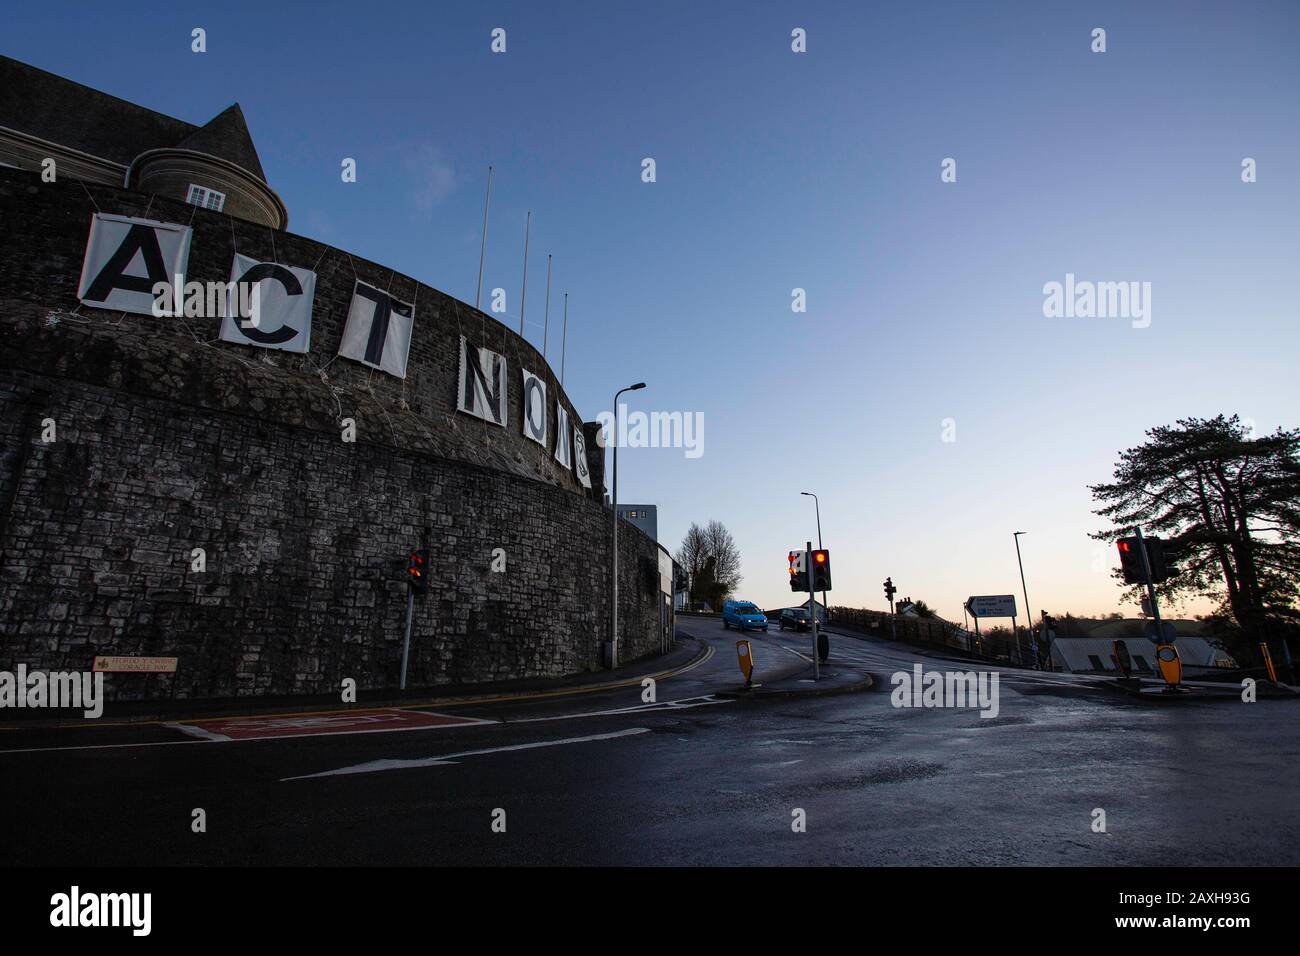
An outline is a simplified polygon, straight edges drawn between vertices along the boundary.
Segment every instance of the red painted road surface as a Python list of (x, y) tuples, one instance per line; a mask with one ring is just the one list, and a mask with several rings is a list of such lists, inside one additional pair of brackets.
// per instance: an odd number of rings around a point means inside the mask
[(491, 722), (475, 718), (420, 711), (387, 709), (385, 710), (335, 714), (273, 715), (205, 720), (167, 725), (190, 735), (211, 740), (236, 740), (277, 738), (303, 736), (395, 732)]

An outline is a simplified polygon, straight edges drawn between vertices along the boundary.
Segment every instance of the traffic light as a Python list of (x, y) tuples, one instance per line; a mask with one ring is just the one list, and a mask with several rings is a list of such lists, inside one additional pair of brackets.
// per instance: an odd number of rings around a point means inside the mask
[(408, 582), (412, 590), (416, 593), (426, 593), (428, 589), (428, 549), (418, 549), (411, 552), (408, 563)]
[(809, 590), (808, 585), (808, 574), (805, 564), (804, 556), (805, 552), (801, 551), (790, 551), (789, 558), (790, 589), (794, 592), (805, 593)]
[(830, 591), (831, 587), (831, 572), (829, 550), (816, 550), (812, 553), (812, 566), (813, 580), (812, 591)]
[[(1146, 547), (1147, 560), (1150, 568), (1152, 583), (1160, 583), (1178, 574), (1180, 570), (1175, 563), (1180, 555), (1180, 547), (1176, 541), (1167, 541), (1158, 537), (1146, 537), (1142, 540)], [(1136, 537), (1119, 539), (1117, 543), (1120, 554), (1122, 571), (1125, 582), (1131, 584), (1146, 584), (1139, 541)]]
[(1153, 583), (1159, 583), (1177, 575), (1180, 571), (1176, 563), (1180, 556), (1178, 542), (1173, 540), (1167, 541), (1157, 537), (1146, 538), (1147, 548)]
[(1145, 578), (1139, 541), (1136, 537), (1119, 538), (1117, 545), (1120, 555), (1122, 575), (1125, 583), (1132, 584), (1145, 583)]
[(886, 598), (892, 604), (894, 594), (896, 593), (897, 589), (892, 583), (892, 578), (887, 578), (883, 585)]

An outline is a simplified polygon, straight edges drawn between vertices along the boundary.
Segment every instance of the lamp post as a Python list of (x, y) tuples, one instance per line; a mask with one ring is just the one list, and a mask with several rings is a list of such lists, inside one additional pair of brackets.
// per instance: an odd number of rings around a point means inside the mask
[[(816, 494), (804, 491), (800, 494), (806, 496), (810, 496), (814, 498), (817, 524), (818, 538), (818, 550), (823, 549), (820, 525), (819, 504), (819, 500)], [(823, 606), (829, 618), (829, 609), (826, 592), (822, 591)], [(815, 614), (815, 608), (809, 608), (810, 615)]]
[(624, 392), (643, 389), (647, 386), (643, 382), (621, 389), (615, 393), (613, 401), (613, 439), (612, 518), (613, 529), (612, 538), (612, 552), (611, 621), (609, 667), (614, 670), (618, 665), (618, 521), (617, 459), (619, 410), (618, 399)]
[[(1018, 538), (1028, 532), (1022, 531), (1017, 531), (1012, 535), (1015, 541), (1020, 574), (1022, 581), (1022, 591), (1025, 601), (1025, 610), (1031, 641), (1031, 649), (1033, 645), (1033, 634), (1032, 615), (1027, 594), (1027, 590)], [(1037, 656), (1035, 652), (1035, 669), (1038, 665)]]

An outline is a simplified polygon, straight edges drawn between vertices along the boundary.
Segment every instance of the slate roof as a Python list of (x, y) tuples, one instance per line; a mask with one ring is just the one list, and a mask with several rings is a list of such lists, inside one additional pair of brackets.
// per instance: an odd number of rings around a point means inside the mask
[(173, 147), (198, 150), (233, 162), (265, 182), (265, 175), (239, 104), (232, 105), (205, 125), (200, 127), (137, 105), (0, 54), (0, 125), (127, 166), (140, 154), (151, 149)]

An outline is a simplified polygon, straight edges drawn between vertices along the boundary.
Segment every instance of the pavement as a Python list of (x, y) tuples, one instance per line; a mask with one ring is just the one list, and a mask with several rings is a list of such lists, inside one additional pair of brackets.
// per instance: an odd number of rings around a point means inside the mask
[[(927, 650), (831, 631), (830, 669), (870, 675), (873, 684), (860, 692), (743, 698), (724, 695), (741, 683), (733, 633), (714, 620), (684, 618), (678, 667), (642, 662), (633, 670), (664, 673), (650, 693), (635, 676), (562, 694), (536, 688), (474, 699), (403, 701), (345, 712), (179, 715), (107, 726), (19, 727), (0, 730), (0, 806), (21, 823), (0, 844), (2, 865), (366, 865), (969, 865), (1300, 864), (1300, 820), (1293, 808), (1300, 787), (1300, 701), (1268, 698), (1251, 704), (1192, 698), (1167, 707), (1119, 694), (1101, 678), (973, 665)], [(758, 684), (798, 683), (809, 651), (808, 634), (749, 632)], [(987, 705), (931, 706), (899, 685), (923, 673), (977, 670), (995, 691)]]

